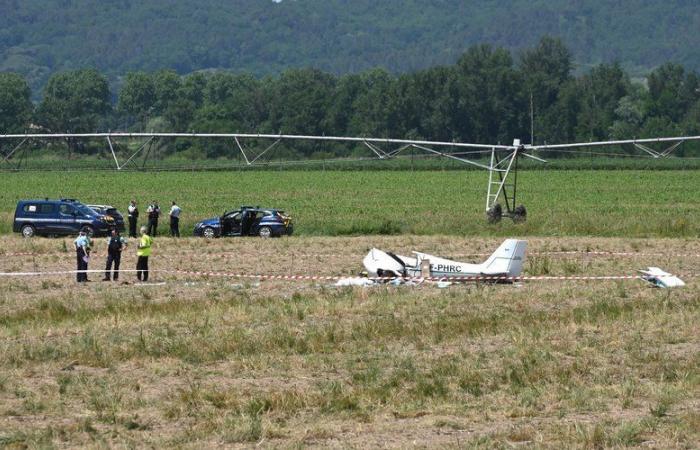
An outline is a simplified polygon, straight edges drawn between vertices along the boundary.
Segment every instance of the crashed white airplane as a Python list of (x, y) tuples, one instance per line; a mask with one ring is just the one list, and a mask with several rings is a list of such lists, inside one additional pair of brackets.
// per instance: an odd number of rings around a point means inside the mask
[(370, 277), (400, 277), (417, 278), (421, 277), (442, 278), (463, 278), (474, 277), (513, 278), (521, 276), (525, 255), (527, 242), (523, 240), (507, 239), (501, 245), (486, 261), (480, 264), (465, 263), (450, 260), (419, 252), (413, 252), (416, 257), (408, 257), (372, 248), (363, 260), (364, 267)]

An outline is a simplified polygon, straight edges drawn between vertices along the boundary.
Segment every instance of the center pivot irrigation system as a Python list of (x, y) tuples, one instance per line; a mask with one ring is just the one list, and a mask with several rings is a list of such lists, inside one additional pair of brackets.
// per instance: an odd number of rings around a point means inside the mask
[[(509, 217), (515, 221), (524, 221), (528, 212), (523, 205), (517, 205), (517, 183), (518, 161), (522, 156), (546, 164), (545, 159), (534, 154), (538, 152), (551, 152), (586, 153), (583, 149), (596, 147), (631, 146), (639, 151), (635, 156), (657, 159), (669, 157), (683, 142), (700, 140), (700, 136), (673, 137), (587, 142), (551, 145), (535, 145), (523, 144), (517, 139), (510, 145), (495, 145), (437, 141), (378, 138), (272, 134), (210, 133), (137, 133), (110, 132), (104, 133), (16, 134), (0, 135), (0, 145), (3, 141), (18, 142), (8, 153), (1, 152), (0, 169), (20, 170), (21, 161), (13, 166), (13, 157), (26, 152), (26, 143), (34, 141), (57, 140), (71, 141), (86, 140), (105, 140), (114, 161), (114, 170), (138, 170), (137, 157), (143, 157), (142, 170), (154, 145), (161, 139), (215, 139), (231, 142), (244, 161), (244, 166), (268, 166), (275, 147), (282, 141), (321, 141), (364, 145), (370, 150), (369, 157), (361, 160), (390, 160), (398, 158), (407, 150), (417, 150), (428, 156), (446, 158), (486, 170), (489, 174), (485, 204), (488, 221), (494, 223), (500, 221), (502, 217)], [(118, 139), (144, 139), (146, 140), (121, 163), (113, 142)], [(244, 147), (245, 142), (264, 140), (273, 142), (260, 151)], [(274, 161), (276, 165), (314, 163), (319, 161), (304, 159), (291, 159), (283, 161)], [(488, 164), (467, 158), (471, 155), (482, 157), (491, 155)], [(353, 161), (347, 158), (337, 157), (324, 162)], [(652, 149), (653, 144), (666, 146), (661, 150)], [(395, 147), (387, 151), (382, 147)], [(607, 156), (621, 156), (612, 153)]]

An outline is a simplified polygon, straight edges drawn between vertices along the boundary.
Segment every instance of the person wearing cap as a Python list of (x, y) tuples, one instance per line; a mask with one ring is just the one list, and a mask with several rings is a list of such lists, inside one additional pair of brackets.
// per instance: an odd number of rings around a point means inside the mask
[(78, 237), (75, 239), (74, 244), (76, 250), (77, 268), (76, 276), (77, 282), (89, 282), (87, 274), (90, 249), (90, 240), (85, 231), (80, 230)]
[[(107, 251), (107, 258), (105, 270), (105, 275), (103, 281), (109, 281), (112, 279), (118, 282), (121, 256), (123, 250), (127, 245), (127, 240), (121, 236), (116, 228), (111, 230), (111, 235), (107, 242), (108, 246)], [(112, 265), (114, 265), (114, 271), (113, 276), (111, 279), (112, 271)]]
[(135, 200), (131, 200), (131, 201), (128, 207), (129, 234), (129, 237), (136, 238), (137, 236), (137, 222), (139, 213), (137, 205)]
[(141, 237), (138, 244), (137, 251), (137, 277), (139, 281), (148, 281), (149, 274), (148, 261), (151, 251), (153, 240), (147, 233), (148, 229), (143, 225), (140, 230), (141, 232)]
[(177, 205), (175, 201), (173, 201), (169, 214), (170, 220), (170, 231), (171, 237), (180, 237), (179, 226), (179, 216), (182, 209)]
[(151, 236), (156, 237), (157, 233), (158, 220), (160, 215), (160, 209), (157, 201), (154, 200), (149, 206), (147, 210), (148, 216), (148, 232), (147, 234)]

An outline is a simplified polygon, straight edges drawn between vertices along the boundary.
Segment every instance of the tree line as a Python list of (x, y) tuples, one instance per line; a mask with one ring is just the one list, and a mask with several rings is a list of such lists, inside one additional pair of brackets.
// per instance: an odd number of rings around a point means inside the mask
[[(93, 68), (52, 74), (43, 91), (40, 103), (31, 103), (32, 93), (25, 78), (15, 73), (0, 73), (0, 134), (31, 132), (160, 131), (213, 133), (218, 132), (269, 133), (406, 138), (479, 143), (510, 143), (515, 138), (535, 144), (700, 134), (700, 79), (697, 73), (670, 62), (651, 71), (645, 80), (634, 80), (617, 64), (599, 64), (583, 74), (573, 74), (571, 51), (557, 38), (545, 37), (515, 58), (509, 50), (483, 45), (472, 46), (453, 64), (397, 75), (378, 69), (338, 76), (315, 69), (288, 69), (275, 76), (257, 78), (251, 74), (222, 71), (197, 72), (182, 77), (172, 70), (127, 72), (118, 92), (112, 93), (107, 77)], [(166, 150), (195, 158), (219, 157), (227, 152), (225, 144), (179, 141)], [(320, 152), (341, 153), (348, 148), (308, 143), (288, 150), (306, 155)], [(694, 155), (698, 149), (685, 145), (678, 154)], [(88, 146), (76, 151), (93, 152)]]

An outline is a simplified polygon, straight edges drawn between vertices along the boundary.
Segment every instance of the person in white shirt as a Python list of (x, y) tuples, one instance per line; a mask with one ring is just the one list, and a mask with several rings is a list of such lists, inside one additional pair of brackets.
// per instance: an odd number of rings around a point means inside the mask
[(137, 236), (137, 222), (139, 213), (137, 205), (135, 200), (132, 200), (129, 205), (128, 208), (129, 233), (129, 237), (136, 238)]
[(73, 242), (76, 250), (77, 267), (76, 276), (77, 282), (89, 282), (87, 274), (91, 243), (89, 238), (86, 234), (86, 232), (81, 230), (77, 239)]
[(170, 233), (172, 237), (180, 237), (179, 226), (179, 219), (181, 208), (177, 205), (175, 201), (173, 201), (169, 214), (170, 220)]

